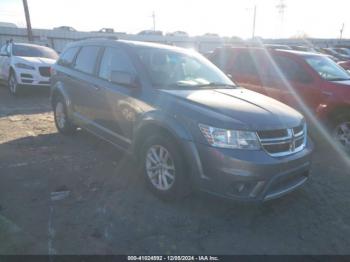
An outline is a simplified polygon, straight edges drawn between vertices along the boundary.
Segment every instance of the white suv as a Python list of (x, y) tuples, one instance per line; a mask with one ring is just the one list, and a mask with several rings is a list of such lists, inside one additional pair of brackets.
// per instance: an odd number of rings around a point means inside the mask
[(36, 87), (41, 86), (50, 87), (50, 68), (56, 61), (58, 57), (57, 53), (53, 49), (38, 45), (23, 43), (14, 43), (10, 42), (1, 47), (0, 54), (0, 80), (7, 83), (11, 94), (17, 95), (20, 89), (27, 87)]

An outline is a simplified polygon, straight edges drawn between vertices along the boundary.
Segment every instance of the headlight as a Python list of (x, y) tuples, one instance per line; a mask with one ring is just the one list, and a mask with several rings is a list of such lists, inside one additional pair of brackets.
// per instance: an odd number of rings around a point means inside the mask
[(33, 66), (22, 63), (17, 63), (14, 65), (18, 68), (26, 69), (31, 70), (35, 70), (35, 67)]
[(240, 149), (256, 150), (260, 148), (260, 144), (258, 140), (257, 136), (255, 132), (248, 131), (230, 130), (213, 127), (202, 124), (199, 124), (199, 127), (204, 137), (205, 137), (209, 144), (215, 147), (225, 148)]

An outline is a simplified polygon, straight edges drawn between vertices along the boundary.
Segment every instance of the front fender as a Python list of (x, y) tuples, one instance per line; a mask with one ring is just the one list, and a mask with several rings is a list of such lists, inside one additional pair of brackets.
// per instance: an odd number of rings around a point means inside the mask
[(144, 128), (151, 125), (165, 129), (171, 133), (174, 137), (185, 140), (193, 141), (193, 138), (185, 123), (175, 114), (171, 115), (161, 111), (156, 110), (144, 114), (138, 119), (134, 129), (134, 137), (138, 137)]

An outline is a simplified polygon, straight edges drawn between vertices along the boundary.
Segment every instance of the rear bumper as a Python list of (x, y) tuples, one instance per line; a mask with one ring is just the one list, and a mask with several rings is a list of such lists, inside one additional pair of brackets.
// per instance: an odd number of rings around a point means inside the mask
[(300, 187), (308, 180), (313, 146), (310, 139), (305, 149), (300, 152), (284, 157), (276, 158), (270, 156), (263, 151), (256, 151), (221, 149), (215, 148), (205, 145), (187, 142), (187, 157), (191, 159), (192, 167), (192, 176), (195, 184), (200, 190), (223, 197), (231, 199), (249, 201), (266, 201), (280, 197)]

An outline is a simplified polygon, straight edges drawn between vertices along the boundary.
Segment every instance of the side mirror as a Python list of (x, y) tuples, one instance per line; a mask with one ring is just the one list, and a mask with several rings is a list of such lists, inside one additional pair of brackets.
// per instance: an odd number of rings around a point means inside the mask
[(1, 51), (0, 56), (4, 56), (8, 57), (11, 56), (7, 53), (2, 52)]
[(135, 88), (139, 86), (139, 84), (136, 75), (127, 72), (119, 71), (113, 71), (111, 72), (110, 81), (117, 84)]

